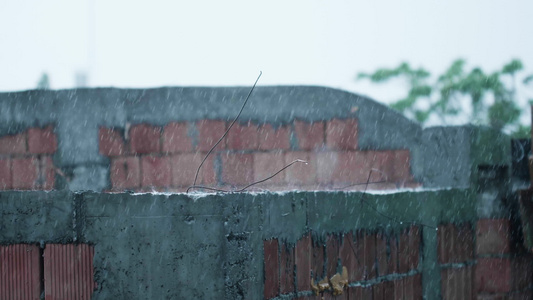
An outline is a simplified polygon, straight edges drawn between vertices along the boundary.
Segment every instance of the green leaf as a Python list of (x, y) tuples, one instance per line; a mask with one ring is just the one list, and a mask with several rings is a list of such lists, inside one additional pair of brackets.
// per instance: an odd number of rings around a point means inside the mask
[(392, 108), (399, 111), (403, 113), (406, 110), (412, 108), (412, 107), (416, 101), (416, 98), (414, 98), (408, 97), (408, 98), (400, 100), (390, 105), (391, 107)]
[(531, 126), (519, 125), (517, 129), (512, 132), (511, 135), (513, 138), (522, 139), (527, 138), (531, 138), (531, 134), (532, 134), (531, 130)]
[(496, 101), (489, 109), (488, 113), (489, 115), (490, 124), (494, 127), (501, 129), (506, 125), (515, 123), (518, 119), (520, 115), (521, 111), (513, 101)]
[(37, 85), (37, 89), (46, 90), (50, 89), (50, 82), (49, 77), (47, 73), (43, 73), (40, 78)]
[(382, 68), (384, 69), (379, 69), (373, 73), (372, 74), (364, 73), (363, 72), (358, 74), (357, 79), (368, 79), (375, 83), (379, 83), (384, 82), (390, 79), (399, 75), (398, 71), (394, 69), (388, 69)]
[(528, 83), (533, 82), (533, 74), (531, 74), (524, 78), (523, 83), (526, 84), (530, 84)]
[(443, 82), (449, 81), (453, 81), (455, 78), (460, 77), (463, 75), (463, 69), (466, 62), (462, 59), (456, 59), (452, 64), (446, 71), (444, 74), (439, 77), (438, 81)]
[(420, 97), (425, 97), (430, 96), (432, 92), (432, 88), (430, 86), (426, 85), (421, 85), (423, 86), (416, 86), (411, 88), (409, 92), (409, 97), (417, 98)]
[(523, 65), (521, 61), (517, 59), (513, 59), (513, 60), (504, 66), (502, 70), (502, 73), (506, 74), (510, 74), (513, 75), (514, 73), (523, 69)]
[(415, 110), (414, 114), (417, 121), (423, 123), (428, 119), (431, 113), (431, 111), (429, 111)]

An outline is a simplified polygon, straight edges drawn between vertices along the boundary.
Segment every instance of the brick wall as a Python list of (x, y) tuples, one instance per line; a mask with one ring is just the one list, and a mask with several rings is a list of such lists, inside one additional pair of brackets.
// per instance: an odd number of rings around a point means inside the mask
[(437, 255), (440, 266), (441, 274), (441, 291), (442, 299), (473, 299), (476, 294), (474, 287), (474, 272), (475, 268), (474, 247), (474, 233), (470, 223), (457, 224), (449, 223), (438, 226), (438, 236)]
[[(362, 230), (353, 231), (342, 234), (329, 234), (324, 241), (318, 240), (312, 232), (305, 235), (293, 245), (274, 239), (264, 241), (264, 298), (269, 299), (281, 296), (288, 297), (299, 295), (298, 299), (358, 299), (422, 299), (422, 279), (420, 271), (421, 244), (421, 231), (419, 227), (413, 226), (398, 233), (387, 233), (382, 231)], [(343, 294), (334, 296), (332, 288), (319, 292), (312, 291), (312, 284), (316, 285), (321, 281), (331, 279), (337, 273), (342, 273), (343, 266), (348, 270), (348, 284), (343, 290)]]
[[(369, 189), (391, 189), (418, 186), (410, 172), (410, 154), (408, 150), (359, 150), (358, 145), (358, 119), (333, 120), (308, 123), (300, 120), (276, 127), (270, 124), (256, 124), (250, 121), (236, 124), (203, 165), (196, 184), (226, 189), (235, 189), (266, 178), (296, 159), (306, 160), (309, 164), (296, 164), (270, 180), (253, 187), (257, 189), (280, 190), (294, 189), (315, 190), (343, 188), (347, 190), (364, 189), (364, 185), (353, 185), (366, 183), (371, 169), (375, 169), (370, 180), (381, 183), (369, 185)], [(129, 190), (138, 191), (148, 190), (183, 191), (193, 183), (196, 170), (207, 153), (228, 128), (229, 122), (217, 120), (204, 120), (195, 122), (173, 122), (160, 127), (147, 124), (137, 124), (125, 129), (100, 127), (99, 132), (99, 152), (111, 159), (110, 171), (111, 191)]]
[[(418, 193), (398, 193), (379, 209), (419, 224), (420, 220), (440, 224), (434, 241), (423, 226), (406, 228), (367, 209), (359, 211), (358, 194), (348, 193), (345, 199), (337, 199), (341, 193), (317, 193), (328, 202), (314, 208), (316, 193), (293, 193), (274, 204), (244, 209), (238, 219), (233, 212), (241, 203), (224, 194), (233, 207), (225, 209), (221, 219), (220, 197), (205, 205), (205, 213), (182, 211), (184, 207), (201, 205), (183, 195), (171, 195), (172, 201), (143, 194), (151, 201), (139, 201), (143, 206), (130, 215), (129, 206), (125, 210), (121, 199), (132, 195), (97, 194), (103, 200), (93, 207), (87, 221), (80, 195), (59, 212), (53, 209), (65, 194), (56, 194), (54, 206), (43, 210), (53, 212), (46, 235), (37, 238), (32, 235), (40, 219), (19, 225), (22, 219), (31, 218), (35, 211), (18, 207), (9, 212), (1, 211), (4, 227), (18, 225), (0, 236), (3, 243), (26, 242), (22, 234), (11, 233), (20, 229), (32, 231), (30, 240), (33, 244), (46, 239), (50, 246), (58, 241), (48, 237), (57, 233), (57, 219), (74, 216), (63, 224), (75, 225), (62, 234), (85, 234), (85, 226), (99, 228), (91, 235), (97, 249), (104, 245), (124, 252), (137, 242), (150, 251), (136, 257), (141, 262), (150, 263), (155, 250), (171, 245), (170, 253), (180, 252), (191, 255), (188, 260), (168, 260), (180, 269), (186, 263), (190, 272), (203, 262), (196, 258), (202, 250), (211, 270), (220, 264), (220, 254), (228, 255), (226, 267), (247, 271), (236, 276), (220, 273), (210, 279), (217, 282), (211, 291), (219, 291), (223, 285), (228, 295), (254, 270), (264, 270), (260, 283), (249, 290), (257, 292), (264, 286), (264, 297), (313, 299), (312, 285), (341, 271), (343, 266), (348, 269), (348, 285), (341, 296), (333, 296), (329, 290), (323, 293), (324, 299), (420, 299), (423, 292), (431, 296), (428, 281), (437, 281), (442, 299), (532, 299), (532, 257), (515, 241), (521, 241), (520, 230), (511, 220), (516, 216), (507, 213), (480, 219), (473, 210), (463, 214), (448, 209), (448, 198), (437, 196), (441, 191), (422, 200)], [(232, 129), (207, 160), (199, 174), (198, 185), (234, 190), (269, 176), (296, 159), (307, 160), (308, 164), (296, 164), (274, 178), (253, 188), (269, 190), (362, 190), (372, 169), (371, 189), (394, 189), (419, 186), (414, 175), (429, 187), (462, 187), (475, 194), (478, 165), (503, 166), (507, 164), (505, 139), (498, 140), (481, 129), (449, 128), (423, 130), (387, 109), (355, 95), (332, 92), (328, 94), (294, 93), (292, 88), (283, 95), (268, 91)], [(48, 190), (65, 187), (55, 181), (56, 174), (79, 180), (68, 187), (113, 191), (160, 191), (181, 192), (191, 185), (201, 160), (230, 125), (237, 101), (218, 101), (233, 93), (216, 92), (207, 101), (196, 89), (190, 94), (166, 90), (106, 92), (92, 91), (43, 92), (35, 104), (30, 95), (0, 95), (0, 106), (14, 112), (41, 105), (32, 116), (0, 119), (0, 190)], [(44, 252), (46, 261), (57, 258), (85, 264), (87, 251), (64, 245), (57, 245)], [(70, 288), (73, 281), (52, 263), (43, 276), (50, 279), (45, 289), (57, 295)], [(107, 267), (107, 259), (116, 255), (114, 264), (121, 264), (123, 257), (100, 249), (100, 269), (115, 273), (106, 280), (124, 283), (136, 272), (123, 274)], [(262, 265), (248, 269), (246, 249), (255, 243), (263, 251), (248, 262)], [(167, 245), (156, 243), (170, 239), (167, 231), (160, 237), (163, 228), (185, 230)], [(234, 233), (238, 231), (239, 247), (230, 251), (222, 246)], [(471, 209), (477, 200), (467, 195), (454, 209)], [(50, 104), (48, 96), (69, 113), (49, 113)], [(92, 292), (94, 284), (89, 270), (81, 287)], [(3, 261), (0, 268), (13, 275), (21, 271)], [(170, 289), (158, 284), (145, 288), (169, 294)], [(259, 194), (257, 203), (281, 196), (274, 194)], [(12, 123), (18, 128), (27, 128), (12, 135), (6, 135)], [(96, 111), (80, 114), (75, 103)], [(135, 227), (146, 216), (155, 231), (144, 225)], [(210, 249), (225, 248), (214, 254), (203, 248), (208, 240)], [(266, 112), (265, 107), (275, 110), (289, 102), (284, 111)], [(201, 241), (185, 251), (177, 246)], [(401, 198), (409, 198), (409, 205), (396, 206)], [(158, 280), (177, 275), (167, 270)], [(21, 193), (21, 198), (49, 193)], [(327, 233), (324, 229), (332, 221), (336, 227)], [(354, 215), (374, 225), (361, 225)], [(0, 282), (15, 286), (5, 275)], [(299, 230), (293, 237), (279, 232), (292, 231)], [(116, 285), (109, 284), (103, 291), (116, 290)], [(169, 205), (152, 213), (152, 206)], [(437, 276), (430, 272), (431, 265), (437, 266)], [(198, 231), (187, 232), (188, 227), (200, 226)], [(276, 227), (272, 234), (262, 231), (269, 227)], [(277, 96), (292, 99), (281, 104)], [(176, 111), (177, 107), (188, 107), (185, 113)], [(235, 216), (237, 226), (227, 225)], [(260, 226), (245, 227), (254, 222), (262, 222)], [(123, 271), (134, 265), (125, 261)], [(37, 292), (21, 284), (31, 295)], [(322, 217), (323, 210), (336, 212)], [(30, 124), (53, 124), (40, 128)], [(127, 204), (137, 206), (137, 197)], [(194, 240), (206, 234), (212, 238)], [(245, 240), (251, 235), (258, 243)], [(189, 284), (181, 277), (180, 286)], [(126, 241), (128, 227), (132, 238)], [(168, 99), (184, 101), (178, 105)], [(141, 286), (132, 282), (133, 290)], [(106, 207), (115, 207), (104, 214)], [(33, 268), (31, 260), (25, 267)], [(256, 197), (245, 194), (237, 197)]]
[(93, 275), (93, 265), (94, 247), (84, 244), (48, 244), (41, 248), (35, 244), (16, 244), (12, 245), (0, 245), (0, 299), (44, 299), (64, 299), (90, 299), (95, 287)]
[[(422, 299), (422, 276), (419, 262), (422, 258), (421, 228), (414, 226), (397, 233), (391, 233), (360, 230), (353, 232), (334, 234), (329, 234), (325, 241), (317, 240), (313, 233), (308, 233), (292, 245), (277, 239), (271, 239), (263, 241), (264, 257), (264, 298), (269, 299), (279, 297), (295, 297), (299, 295), (298, 299)], [(519, 251), (511, 252), (511, 232), (509, 219), (480, 219), (474, 229), (470, 223), (450, 223), (439, 225), (437, 233), (437, 257), (440, 271), (442, 299), (533, 299), (533, 256)], [(317, 295), (311, 290), (312, 282), (316, 284), (325, 278), (330, 279), (336, 273), (342, 272), (342, 266), (348, 269), (348, 285), (341, 295), (334, 296), (331, 289)]]
[(50, 190), (54, 188), (55, 178), (55, 169), (52, 158), (57, 148), (57, 138), (53, 131), (53, 125), (42, 128), (35, 127), (14, 135), (6, 135), (0, 137), (0, 190)]
[[(441, 270), (441, 289), (443, 299), (488, 299), (532, 299), (533, 267), (533, 257), (518, 249), (519, 245), (512, 245), (512, 232), (509, 220), (505, 219), (481, 219), (476, 222), (475, 230), (469, 223), (457, 224), (447, 224), (439, 226), (438, 241), (438, 259)], [(515, 247), (515, 252), (510, 250)]]
[(475, 291), (480, 299), (532, 299), (533, 275), (533, 256), (525, 251), (522, 245), (514, 242), (512, 236), (519, 233), (514, 231), (511, 222), (507, 219), (479, 219), (476, 225), (476, 245), (475, 249), (476, 261), (474, 280), (475, 284)]

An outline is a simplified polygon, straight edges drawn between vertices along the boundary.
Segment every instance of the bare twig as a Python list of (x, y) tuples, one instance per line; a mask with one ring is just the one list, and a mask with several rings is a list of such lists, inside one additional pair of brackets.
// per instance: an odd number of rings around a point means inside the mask
[(331, 188), (334, 190), (342, 190), (351, 187), (363, 185), (376, 184), (385, 183), (389, 182), (387, 180), (384, 180), (380, 181), (376, 181), (365, 183), (359, 183), (351, 184), (346, 186), (335, 188)]
[(297, 159), (296, 159), (272, 175), (262, 180), (252, 183), (241, 189), (236, 191), (237, 192), (241, 192), (252, 186), (266, 181), (274, 177), (283, 171), (291, 166), (296, 163), (303, 163), (308, 164), (308, 162), (303, 160)]
[[(197, 179), (201, 168), (208, 157), (216, 147), (226, 136), (237, 120), (240, 116), (254, 89), (258, 81), (262, 74), (261, 70), (260, 73), (251, 89), (250, 90), (239, 112), (225, 132), (220, 138), (212, 147), (206, 155), (198, 167), (198, 168), (195, 175), (194, 181), (192, 186), (196, 186)], [(190, 189), (187, 189), (187, 193), (188, 191)]]
[(272, 175), (266, 178), (252, 183), (248, 185), (241, 189), (235, 190), (227, 190), (221, 189), (202, 186), (196, 185), (191, 186), (187, 188), (187, 193), (188, 193), (190, 189), (202, 189), (220, 192), (226, 193), (241, 192), (245, 191), (247, 189), (252, 186), (266, 181), (269, 180), (277, 175), (294, 164), (297, 163), (303, 163), (307, 164), (307, 162), (303, 160), (298, 159), (293, 161), (276, 172)]
[[(369, 173), (369, 177), (366, 183), (358, 183), (352, 184), (345, 186), (337, 188), (333, 188), (333, 190), (340, 190), (355, 186), (364, 185), (365, 185), (365, 193), (369, 184), (373, 184), (386, 183), (388, 182), (388, 176), (383, 172), (378, 169), (372, 167)], [(369, 181), (372, 173), (374, 171), (381, 173), (385, 179), (384, 180), (371, 182)]]

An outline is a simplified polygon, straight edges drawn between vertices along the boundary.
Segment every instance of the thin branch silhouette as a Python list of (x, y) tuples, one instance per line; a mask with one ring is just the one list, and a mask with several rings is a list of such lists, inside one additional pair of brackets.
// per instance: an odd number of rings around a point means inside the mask
[[(250, 90), (239, 112), (225, 132), (220, 138), (212, 147), (206, 155), (198, 167), (195, 176), (194, 181), (192, 186), (196, 186), (197, 179), (201, 168), (209, 156), (222, 140), (224, 139), (235, 123), (240, 116), (252, 93), (255, 88), (256, 85), (262, 74), (261, 70), (260, 73), (251, 89)], [(188, 187), (187, 192), (190, 191)]]
[(297, 159), (296, 159), (273, 174), (266, 178), (252, 183), (248, 185), (241, 189), (235, 190), (227, 190), (196, 185), (195, 185), (188, 187), (187, 192), (188, 193), (190, 189), (203, 189), (221, 192), (227, 193), (231, 193), (235, 192), (236, 193), (245, 191), (247, 189), (252, 186), (269, 180), (277, 175), (294, 164), (297, 163), (303, 163), (308, 164), (308, 162), (303, 160)]
[[(334, 188), (331, 189), (335, 190), (342, 190), (350, 187), (362, 185), (365, 185), (365, 193), (369, 184), (373, 184), (386, 183), (388, 182), (388, 176), (383, 172), (378, 169), (374, 168), (371, 168), (369, 175), (369, 177), (366, 183), (358, 183), (347, 185), (342, 187)], [(374, 171), (381, 173), (385, 179), (383, 180), (371, 182), (369, 181), (373, 170)]]
[(351, 184), (346, 186), (335, 188), (331, 188), (334, 190), (342, 190), (351, 187), (363, 185), (376, 184), (382, 183), (386, 183), (389, 181), (385, 180), (381, 180), (383, 181), (376, 181), (365, 183), (359, 183)]

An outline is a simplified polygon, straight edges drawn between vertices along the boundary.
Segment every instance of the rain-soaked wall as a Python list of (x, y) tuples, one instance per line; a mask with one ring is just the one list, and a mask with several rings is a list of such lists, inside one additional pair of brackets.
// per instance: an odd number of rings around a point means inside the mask
[[(143, 299), (172, 298), (314, 298), (312, 290), (339, 285), (339, 279), (347, 285), (337, 297), (327, 288), (322, 296), (343, 299), (412, 299), (531, 298), (532, 284), (531, 255), (524, 253), (522, 232), (509, 179), (511, 171), (511, 145), (509, 137), (489, 129), (471, 126), (423, 128), (386, 107), (360, 95), (322, 87), (258, 87), (237, 122), (203, 165), (197, 183), (211, 188), (236, 189), (269, 176), (297, 158), (306, 161), (249, 190), (276, 191), (301, 190), (301, 192), (194, 195), (114, 194), (106, 192), (182, 192), (191, 184), (200, 161), (230, 125), (248, 92), (248, 88), (192, 88), (118, 89), (114, 88), (0, 93), (0, 223), (0, 297), (44, 295), (48, 298), (86, 298), (92, 293), (96, 299), (125, 298)], [(348, 190), (392, 190), (417, 187), (386, 195), (366, 195)], [(365, 185), (371, 170), (373, 184)], [(18, 192), (9, 190), (54, 190)]]
[[(185, 194), (117, 194), (57, 192), (0, 192), (1, 219), (0, 254), (8, 253), (9, 245), (23, 244), (37, 249), (32, 252), (42, 264), (44, 280), (41, 290), (52, 299), (59, 298), (58, 293), (81, 294), (91, 287), (93, 299), (173, 299), (177, 298), (228, 299), (294, 298), (315, 299), (313, 287), (323, 280), (332, 282), (335, 274), (347, 270), (346, 285), (341, 286), (338, 299), (420, 299), (471, 299), (477, 296), (531, 297), (531, 256), (511, 252), (516, 245), (511, 238), (509, 221), (504, 219), (478, 220), (476, 213), (476, 194), (464, 188), (432, 191), (404, 192), (385, 194), (365, 194), (358, 192), (312, 192), (209, 194), (192, 196)], [(0, 282), (11, 282), (6, 292), (26, 285), (12, 283), (20, 277), (9, 277), (14, 266), (4, 263), (7, 256), (2, 256)], [(83, 275), (72, 277), (73, 273), (87, 274), (87, 269), (93, 269), (94, 279)], [(333, 289), (322, 291), (323, 296), (333, 298)]]

